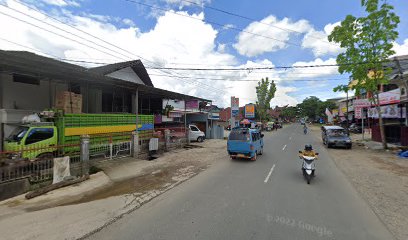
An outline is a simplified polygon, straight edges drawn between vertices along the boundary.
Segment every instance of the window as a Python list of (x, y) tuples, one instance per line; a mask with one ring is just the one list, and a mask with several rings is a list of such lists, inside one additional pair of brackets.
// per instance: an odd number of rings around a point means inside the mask
[(250, 136), (247, 130), (243, 129), (234, 129), (230, 132), (229, 139), (230, 140), (248, 141), (250, 140)]
[(20, 83), (36, 85), (40, 85), (40, 80), (34, 77), (30, 76), (17, 74), (13, 74), (13, 81), (16, 82)]
[(191, 131), (199, 131), (199, 129), (194, 126), (190, 126)]
[(259, 139), (259, 133), (252, 133), (252, 137), (253, 141), (258, 141)]
[(15, 129), (14, 129), (10, 135), (6, 140), (9, 141), (19, 142), (24, 137), (27, 132), (29, 128), (27, 127), (19, 127)]
[(53, 137), (54, 133), (54, 130), (51, 128), (38, 128), (30, 131), (27, 138), (26, 139), (25, 143), (26, 145), (36, 143)]

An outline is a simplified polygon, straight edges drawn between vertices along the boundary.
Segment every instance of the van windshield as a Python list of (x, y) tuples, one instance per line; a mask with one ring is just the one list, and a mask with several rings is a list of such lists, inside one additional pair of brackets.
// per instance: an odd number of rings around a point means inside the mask
[(29, 128), (27, 127), (20, 126), (13, 130), (12, 132), (6, 140), (8, 141), (19, 142), (24, 137), (27, 132)]
[(233, 130), (232, 130), (229, 136), (229, 140), (249, 141), (250, 139), (250, 135), (248, 130), (244, 129), (235, 129)]

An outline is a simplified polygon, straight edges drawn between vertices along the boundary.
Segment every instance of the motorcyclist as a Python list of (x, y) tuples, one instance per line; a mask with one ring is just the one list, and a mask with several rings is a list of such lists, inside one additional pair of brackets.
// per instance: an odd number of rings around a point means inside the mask
[(315, 157), (317, 160), (317, 155), (318, 155), (313, 149), (312, 145), (308, 144), (306, 145), (305, 146), (304, 150), (300, 152), (300, 157), (305, 156), (311, 157)]

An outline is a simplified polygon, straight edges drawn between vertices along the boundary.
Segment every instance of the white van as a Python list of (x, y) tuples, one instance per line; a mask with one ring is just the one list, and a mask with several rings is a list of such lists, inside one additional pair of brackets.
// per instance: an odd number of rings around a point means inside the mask
[(189, 125), (189, 140), (191, 141), (195, 141), (202, 142), (205, 138), (205, 133), (200, 130), (199, 129), (196, 125)]

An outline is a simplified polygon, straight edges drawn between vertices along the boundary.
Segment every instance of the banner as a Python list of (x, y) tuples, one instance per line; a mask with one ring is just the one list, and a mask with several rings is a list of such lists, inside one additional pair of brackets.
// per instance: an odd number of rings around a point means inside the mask
[(239, 112), (239, 98), (235, 98), (233, 95), (231, 98), (231, 116), (234, 117), (238, 116)]
[(364, 118), (365, 120), (365, 116), (363, 116), (363, 110), (362, 112), (363, 108), (361, 107), (355, 107), (355, 113), (354, 111), (355, 117), (356, 119), (360, 119)]
[(354, 107), (357, 108), (363, 108), (370, 107), (371, 105), (371, 104), (368, 99), (355, 99), (353, 102)]
[(326, 114), (328, 118), (328, 122), (333, 122), (333, 115), (328, 108), (326, 108), (325, 113)]
[[(383, 118), (405, 118), (406, 114), (406, 107), (402, 108), (402, 117), (401, 114), (401, 108), (398, 107), (398, 105), (390, 105), (386, 106), (383, 106), (380, 108), (381, 112)], [(368, 111), (368, 117), (373, 118), (379, 118), (379, 114), (378, 113), (377, 108), (369, 108)]]
[(387, 92), (385, 92), (379, 93), (380, 106), (381, 105), (392, 104), (399, 103), (400, 101), (400, 89), (398, 88)]
[(184, 111), (185, 106), (185, 102), (182, 100), (177, 100), (163, 99), (163, 109), (165, 109), (167, 105), (171, 106), (173, 107), (172, 111)]
[(255, 118), (255, 105), (253, 104), (249, 104), (245, 105), (245, 118)]
[(198, 111), (199, 109), (199, 101), (197, 100), (189, 100), (191, 101), (186, 101), (185, 108), (186, 106), (186, 110), (193, 111)]

